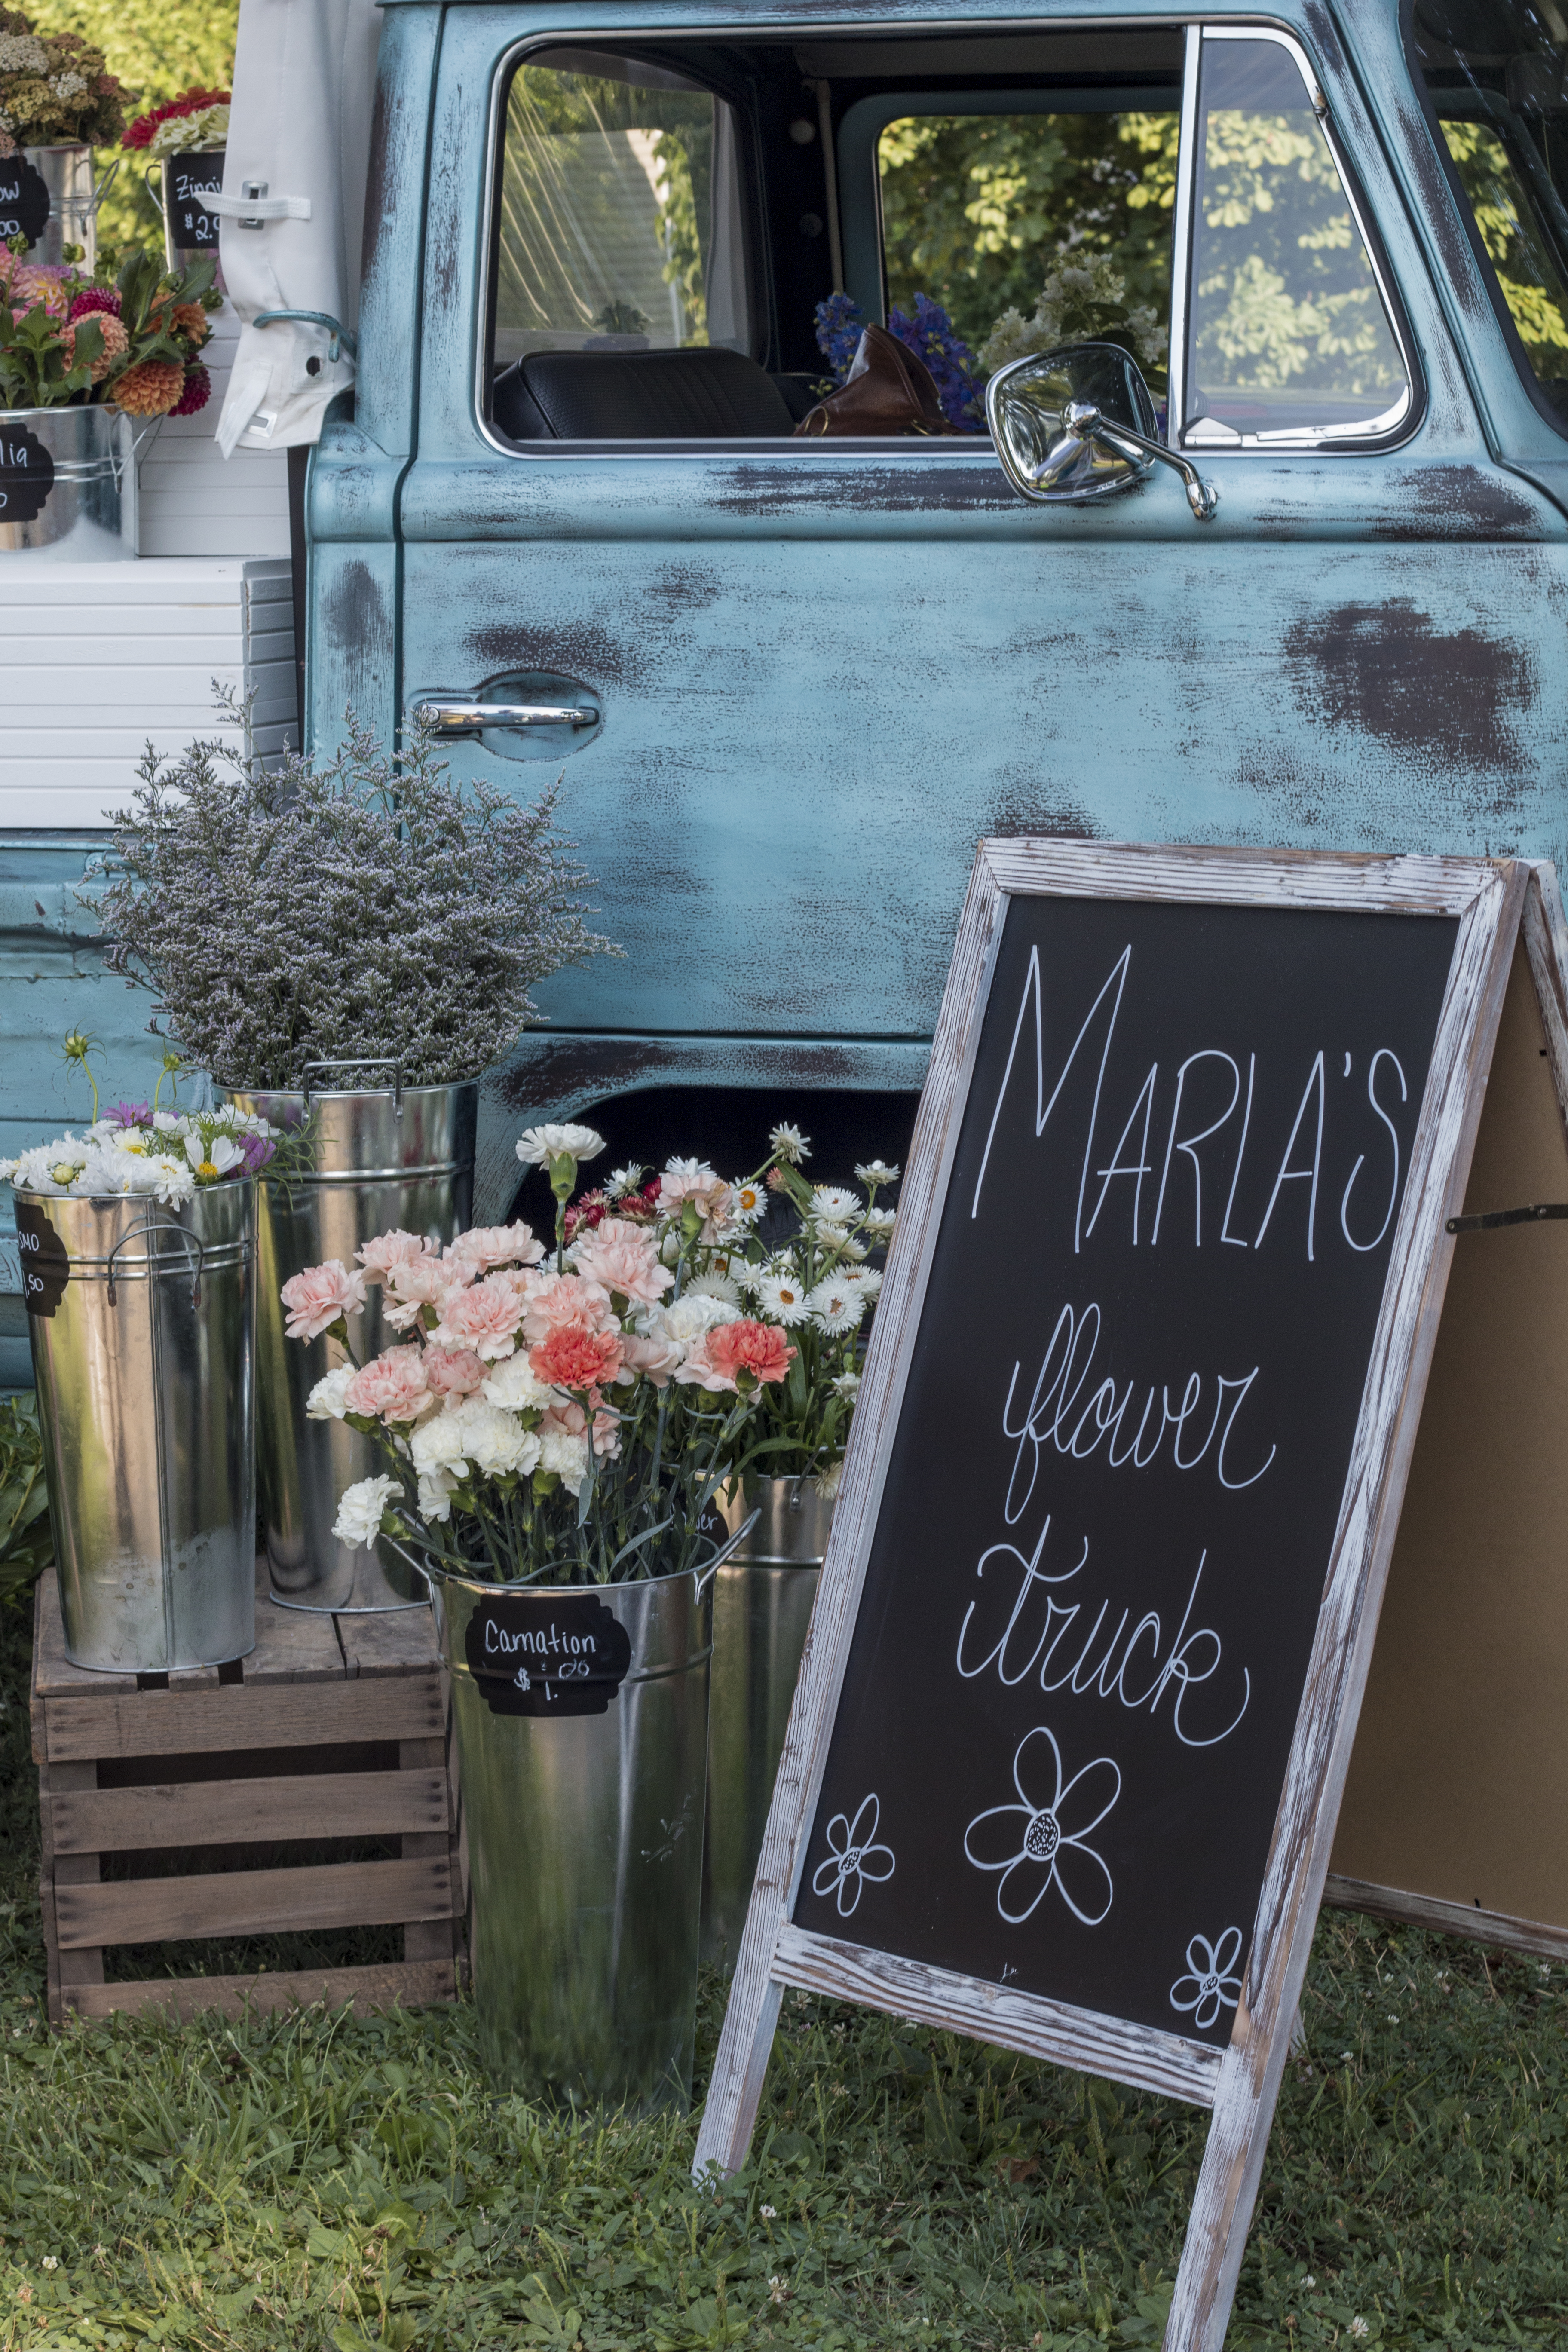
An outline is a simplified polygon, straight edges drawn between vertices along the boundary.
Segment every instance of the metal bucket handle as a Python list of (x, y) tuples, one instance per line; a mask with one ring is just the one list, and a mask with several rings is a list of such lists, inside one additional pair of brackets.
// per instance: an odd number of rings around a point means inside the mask
[[(194, 1250), (195, 1262), (191, 1292), (191, 1305), (194, 1310), (200, 1303), (200, 1288), (205, 1255), (205, 1245), (198, 1237), (179, 1224), (161, 1223), (149, 1213), (129, 1229), (110, 1249), (107, 1258), (108, 1302), (112, 1308), (118, 1305), (114, 1261), (132, 1240), (142, 1234), (151, 1242), (157, 1235), (167, 1234), (178, 1239), (185, 1250), (187, 1268)], [(151, 1270), (162, 1253), (150, 1250), (147, 1262)]]
[(401, 1122), (404, 1114), (401, 1063), (395, 1056), (358, 1058), (343, 1057), (325, 1057), (307, 1062), (304, 1067), (303, 1100), (307, 1116), (310, 1107), (310, 1074), (315, 1071), (330, 1070), (389, 1069), (394, 1073), (393, 1093), (395, 1118)]
[[(761, 1515), (759, 1508), (753, 1511), (697, 1577), (696, 1599), (700, 1600), (719, 1569), (753, 1528)], [(433, 1599), (437, 1576), (425, 1567), (395, 1538), (384, 1536), (379, 1538), (421, 1577)]]

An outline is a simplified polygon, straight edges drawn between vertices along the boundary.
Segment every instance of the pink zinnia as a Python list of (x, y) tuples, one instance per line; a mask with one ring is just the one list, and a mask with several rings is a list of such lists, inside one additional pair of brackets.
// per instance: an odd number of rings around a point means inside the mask
[(386, 1277), (394, 1267), (440, 1256), (440, 1245), (436, 1241), (398, 1229), (380, 1234), (359, 1247), (355, 1254), (370, 1282), (379, 1281)]
[(674, 1282), (674, 1275), (659, 1262), (653, 1243), (645, 1231), (620, 1218), (607, 1217), (581, 1239), (574, 1258), (581, 1275), (600, 1285), (605, 1290), (644, 1305), (656, 1305)]
[(289, 1338), (309, 1340), (318, 1337), (342, 1318), (363, 1311), (366, 1299), (363, 1276), (335, 1260), (303, 1271), (282, 1285), (280, 1296), (289, 1316), (285, 1328)]
[(552, 1385), (590, 1394), (597, 1405), (601, 1385), (614, 1380), (621, 1370), (622, 1340), (618, 1331), (592, 1332), (575, 1325), (562, 1325), (531, 1349), (529, 1362), (538, 1379)]
[(389, 1423), (412, 1421), (436, 1401), (427, 1386), (423, 1350), (415, 1345), (394, 1348), (368, 1362), (355, 1375), (345, 1391), (345, 1402), (350, 1412), (375, 1416)]
[(431, 1335), (437, 1344), (459, 1349), (471, 1349), (488, 1362), (510, 1356), (515, 1351), (515, 1337), (523, 1307), (515, 1287), (504, 1275), (490, 1275), (468, 1287), (448, 1287), (439, 1304), (439, 1318)]
[(486, 1376), (486, 1366), (479, 1355), (471, 1349), (454, 1349), (430, 1345), (424, 1351), (425, 1378), (431, 1391), (441, 1396), (471, 1394), (478, 1391)]

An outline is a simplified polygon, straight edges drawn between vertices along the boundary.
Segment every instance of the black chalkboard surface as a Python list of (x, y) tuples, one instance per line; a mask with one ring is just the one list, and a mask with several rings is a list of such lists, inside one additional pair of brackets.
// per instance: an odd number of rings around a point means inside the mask
[(1396, 1531), (1510, 972), (1521, 957), (1568, 1118), (1568, 927), (1552, 878), (1516, 862), (1011, 840), (981, 843), (954, 949), (818, 1594), (695, 2155), (699, 2179), (745, 2162), (784, 1987), (826, 1992), (1207, 2106), (1212, 2118), (1168, 2323), (1165, 2352), (1220, 2352), (1310, 1950)]
[(1303, 1685), (1458, 924), (1452, 918), (1016, 898), (1011, 902), (979, 1043), (795, 1916), (799, 1926), (1185, 2035), (1229, 2039)]

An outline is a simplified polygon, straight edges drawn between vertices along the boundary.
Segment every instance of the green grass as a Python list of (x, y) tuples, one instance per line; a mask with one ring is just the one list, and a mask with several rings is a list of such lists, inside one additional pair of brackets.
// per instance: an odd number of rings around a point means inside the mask
[[(957, 2040), (801, 1996), (787, 2000), (752, 2168), (716, 2199), (690, 2189), (691, 2120), (561, 2122), (486, 2090), (468, 2008), (359, 2021), (321, 2012), (177, 2030), (131, 2021), (51, 2036), (42, 2023), (35, 1785), (26, 1750), (25, 1617), (0, 1610), (0, 2350), (161, 2345), (348, 2352), (549, 2347), (683, 2352), (721, 2346), (1047, 2347), (1157, 2344), (1205, 2131), (1201, 2116)], [(1305, 2011), (1310, 2047), (1288, 2071), (1230, 2339), (1236, 2346), (1542, 2346), (1568, 2341), (1563, 2032), (1568, 1973), (1331, 1915), (1321, 1927)], [(722, 1997), (704, 1984), (700, 2067), (710, 2063)]]

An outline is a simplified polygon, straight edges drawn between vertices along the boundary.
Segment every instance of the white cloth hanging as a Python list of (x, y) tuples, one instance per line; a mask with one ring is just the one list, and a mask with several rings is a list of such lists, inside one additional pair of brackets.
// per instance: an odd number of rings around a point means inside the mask
[(221, 450), (277, 448), (315, 442), (327, 404), (354, 380), (354, 362), (346, 346), (332, 360), (331, 329), (300, 320), (257, 327), (258, 314), (277, 309), (317, 311), (352, 331), (357, 327), (360, 260), (381, 12), (372, 0), (241, 0), (223, 194), (214, 205), (221, 214), (220, 253), (228, 295), (243, 324), (216, 435)]

